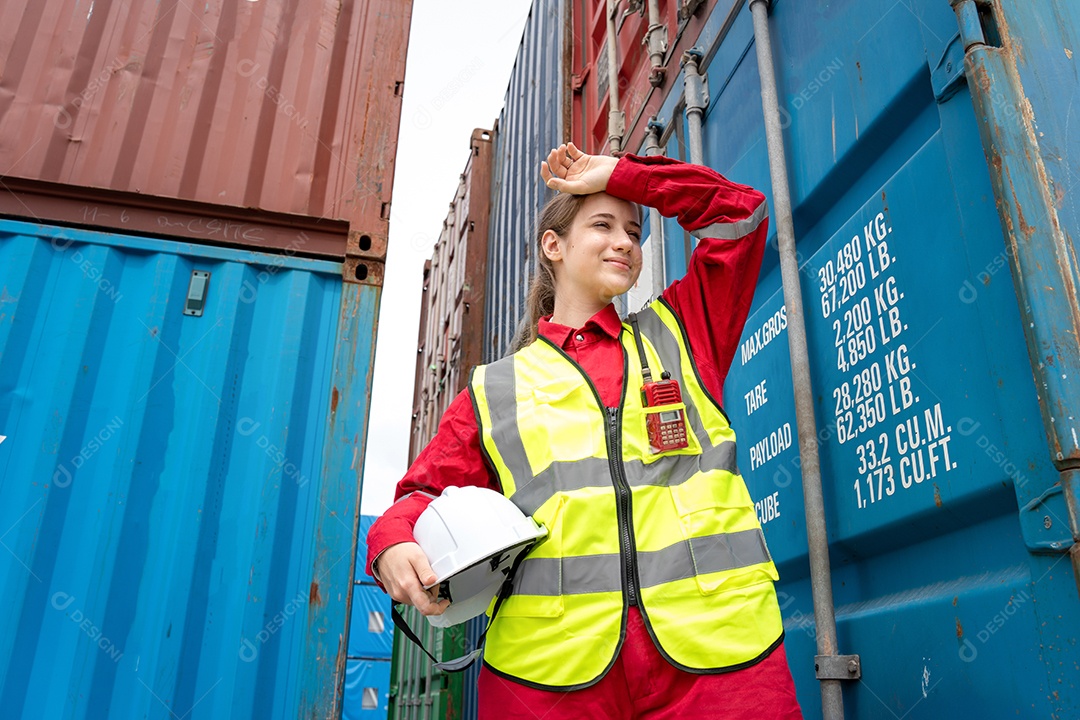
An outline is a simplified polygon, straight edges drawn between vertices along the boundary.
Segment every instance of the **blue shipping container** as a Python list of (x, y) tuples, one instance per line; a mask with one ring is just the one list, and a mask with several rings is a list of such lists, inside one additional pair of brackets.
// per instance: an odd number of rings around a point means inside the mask
[[(345, 667), (344, 639), (359, 496), (358, 472), (366, 428), (379, 287), (343, 282), (341, 263), (1, 220), (0, 225), (0, 436), (0, 526), (0, 716), (7, 718), (101, 717), (202, 718), (326, 717), (338, 711)], [(202, 312), (192, 311), (185, 300), (204, 287)]]
[(394, 627), (390, 619), (391, 599), (375, 582), (373, 577), (363, 572), (366, 564), (367, 548), (367, 535), (377, 516), (361, 515), (358, 528), (356, 558), (356, 579), (353, 586), (348, 645), (348, 659), (384, 659), (388, 661), (392, 655)]
[[(1069, 558), (1077, 520), (1066, 504), (1080, 459), (1076, 434), (1077, 391), (1077, 211), (1070, 192), (1080, 172), (1080, 138), (1068, 125), (1078, 84), (1074, 53), (1080, 45), (1080, 9), (1074, 2), (997, 0), (966, 16), (964, 34), (950, 3), (937, 0), (805, 2), (774, 1), (770, 19), (807, 328), (840, 651), (861, 655), (862, 678), (843, 684), (848, 718), (1080, 717), (1077, 583)], [(725, 386), (725, 405), (741, 441), (738, 457), (778, 566), (788, 656), (806, 717), (822, 716), (814, 663), (817, 650), (787, 330), (773, 219), (772, 236), (749, 320)], [(710, 97), (704, 128), (704, 163), (772, 197), (751, 13), (740, 1), (717, 3), (699, 41), (707, 67)], [(671, 123), (684, 123), (681, 73), (659, 116), (668, 127), (667, 155), (683, 156)], [(667, 277), (680, 277), (686, 268), (682, 229), (670, 219), (665, 224)]]
[(381, 589), (374, 585), (354, 583), (348, 646), (348, 659), (391, 659), (394, 630), (390, 615), (391, 603), (390, 597)]
[(342, 715), (343, 720), (386, 720), (388, 713), (389, 690), (391, 666), (390, 660), (350, 660), (347, 663), (345, 687), (345, 700)]

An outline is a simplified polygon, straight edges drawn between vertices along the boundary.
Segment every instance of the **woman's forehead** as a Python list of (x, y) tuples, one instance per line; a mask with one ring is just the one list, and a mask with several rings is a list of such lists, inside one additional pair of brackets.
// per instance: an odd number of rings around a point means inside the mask
[(579, 218), (585, 221), (598, 214), (605, 214), (613, 216), (616, 221), (638, 223), (639, 218), (636, 206), (630, 202), (607, 194), (603, 191), (587, 196), (579, 212)]

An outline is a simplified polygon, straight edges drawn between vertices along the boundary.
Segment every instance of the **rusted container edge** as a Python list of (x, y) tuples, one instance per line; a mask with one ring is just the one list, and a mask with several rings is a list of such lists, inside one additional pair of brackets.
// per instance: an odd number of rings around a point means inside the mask
[(97, 230), (105, 229), (119, 233), (182, 240), (217, 246), (251, 248), (262, 251), (341, 261), (345, 256), (349, 229), (348, 222), (189, 201), (10, 177), (0, 180), (0, 215), (42, 223), (59, 224)]

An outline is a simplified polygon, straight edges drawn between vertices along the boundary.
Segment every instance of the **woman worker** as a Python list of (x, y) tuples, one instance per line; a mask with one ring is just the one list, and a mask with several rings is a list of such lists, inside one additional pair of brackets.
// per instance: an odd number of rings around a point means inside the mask
[[(368, 563), (394, 600), (414, 605), (423, 614), (440, 614), (448, 601), (437, 601), (434, 575), (411, 530), (432, 495), (451, 485), (479, 485), (501, 492), (548, 529), (548, 536), (527, 555), (487, 637), (479, 683), (480, 720), (599, 718), (801, 718), (783, 646), (783, 629), (773, 583), (778, 579), (748, 492), (736, 466), (734, 435), (718, 399), (749, 311), (767, 236), (767, 209), (763, 193), (729, 181), (709, 168), (660, 157), (587, 155), (570, 143), (552, 150), (539, 170), (547, 186), (559, 192), (541, 211), (536, 234), (538, 271), (528, 294), (528, 322), (515, 354), (477, 369), (442, 418), (438, 432), (397, 486), (397, 502), (370, 528)], [(645, 309), (622, 322), (611, 300), (634, 286), (642, 266), (640, 203), (672, 217), (699, 240), (686, 273)]]

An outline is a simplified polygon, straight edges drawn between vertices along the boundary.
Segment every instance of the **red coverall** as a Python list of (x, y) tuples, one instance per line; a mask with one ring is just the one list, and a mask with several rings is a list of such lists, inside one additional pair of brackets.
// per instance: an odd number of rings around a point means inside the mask
[[(642, 623), (637, 606), (631, 606), (625, 642), (617, 662), (601, 680), (589, 688), (568, 692), (538, 690), (497, 676), (485, 666), (481, 670), (479, 684), (480, 720), (519, 718), (553, 720), (576, 718), (633, 718), (663, 720), (686, 717), (731, 718), (801, 718), (783, 644), (757, 664), (738, 671), (709, 675), (691, 674), (673, 667), (659, 654)], [(719, 398), (750, 308), (767, 238), (767, 219), (737, 240), (704, 238), (693, 251), (685, 278), (673, 282), (662, 294), (683, 321), (704, 383), (713, 397)], [(423, 449), (396, 488), (397, 501), (372, 525), (368, 537), (368, 570), (381, 552), (393, 544), (413, 541), (412, 527), (431, 498), (412, 492), (420, 490), (436, 495), (449, 485), (480, 485), (500, 492), (496, 475), (481, 453), (479, 434), (467, 389), (451, 402), (432, 441)], [(682, 228), (691, 231), (718, 223), (734, 223), (749, 218), (765, 199), (760, 191), (731, 182), (713, 170), (660, 156), (644, 157), (629, 154), (619, 159), (608, 183), (607, 194), (657, 209), (664, 217), (676, 216)], [(541, 320), (538, 332), (557, 344), (587, 372), (606, 406), (618, 406), (623, 378), (623, 351), (618, 338), (622, 323), (611, 304), (576, 329)]]

